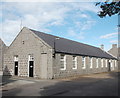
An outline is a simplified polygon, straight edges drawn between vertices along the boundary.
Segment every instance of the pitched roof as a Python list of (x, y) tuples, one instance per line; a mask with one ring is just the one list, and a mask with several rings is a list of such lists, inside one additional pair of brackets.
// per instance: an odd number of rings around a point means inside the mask
[[(63, 38), (56, 36), (55, 36), (41, 32), (30, 29), (28, 30), (30, 30), (39, 37), (43, 40), (53, 48), (54, 48), (54, 40), (55, 42), (55, 51), (61, 53), (66, 53), (76, 55), (91, 56), (95, 57), (106, 58), (115, 59), (115, 58), (106, 52), (100, 49), (100, 48), (85, 44), (78, 42)], [(59, 38), (58, 40), (55, 38)]]

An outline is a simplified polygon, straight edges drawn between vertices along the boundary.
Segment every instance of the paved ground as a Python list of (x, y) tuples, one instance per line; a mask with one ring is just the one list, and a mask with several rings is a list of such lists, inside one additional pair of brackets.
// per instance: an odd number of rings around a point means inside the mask
[(97, 74), (82, 76), (67, 79), (51, 80), (41, 80), (33, 79), (16, 79), (10, 78), (6, 81), (10, 81), (4, 85), (2, 94), (4, 95), (2, 96), (118, 96), (118, 77), (120, 77), (120, 73), (114, 72), (110, 72), (112, 73), (107, 73)]
[[(3, 74), (1, 70), (0, 72), (0, 87), (2, 84), (2, 74)], [(2, 97), (2, 90), (0, 90), (0, 98)]]

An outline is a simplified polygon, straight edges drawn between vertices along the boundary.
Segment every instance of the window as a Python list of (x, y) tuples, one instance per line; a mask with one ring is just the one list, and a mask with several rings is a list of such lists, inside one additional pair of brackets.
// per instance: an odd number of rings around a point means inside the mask
[(106, 68), (108, 64), (108, 60), (106, 58)]
[(96, 59), (96, 68), (98, 68), (99, 63), (99, 59), (97, 57)]
[(73, 56), (73, 69), (77, 69), (77, 57), (75, 56)]
[(113, 60), (111, 60), (111, 65), (113, 71), (114, 69), (114, 64)]
[(113, 60), (114, 68), (115, 66), (115, 60)]
[(18, 61), (18, 55), (15, 55), (14, 57), (14, 61)]
[(117, 67), (117, 61), (115, 59), (115, 67)]
[(94, 58), (90, 57), (90, 68), (94, 67), (93, 66), (93, 59)]
[(82, 69), (85, 69), (86, 67), (85, 60), (85, 56), (82, 56)]
[(61, 70), (66, 70), (66, 56), (62, 54), (61, 55), (60, 61), (61, 63)]
[(101, 67), (103, 67), (103, 59), (101, 59)]
[(24, 41), (22, 41), (22, 44), (24, 44)]
[(29, 54), (28, 60), (31, 61), (35, 60), (34, 59), (33, 54)]

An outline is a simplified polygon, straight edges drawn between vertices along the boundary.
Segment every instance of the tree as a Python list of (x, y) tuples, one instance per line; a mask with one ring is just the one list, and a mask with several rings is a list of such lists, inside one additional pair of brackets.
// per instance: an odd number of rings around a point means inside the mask
[(120, 1), (115, 1), (117, 2), (112, 1), (114, 2), (109, 2), (109, 0), (108, 0), (104, 2), (97, 2), (96, 5), (97, 7), (99, 5), (101, 9), (101, 11), (99, 11), (98, 15), (101, 19), (102, 18), (108, 15), (109, 16), (115, 15), (116, 14), (120, 15)]

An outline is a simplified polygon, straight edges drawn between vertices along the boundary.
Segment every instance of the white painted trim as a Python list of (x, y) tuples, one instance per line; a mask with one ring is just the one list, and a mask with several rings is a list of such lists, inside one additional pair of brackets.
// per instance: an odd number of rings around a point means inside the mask
[(18, 76), (20, 76), (20, 72), (19, 71), (20, 71), (19, 66), (19, 59), (18, 58), (16, 59), (15, 57), (19, 55), (14, 55), (14, 73), (13, 75), (15, 75), (15, 62), (18, 62), (18, 72)]
[(33, 78), (35, 74), (35, 66), (34, 55), (33, 56), (33, 60), (32, 60), (29, 58), (30, 54), (28, 54), (28, 78), (29, 76), (29, 61), (33, 61)]
[(28, 78), (29, 76), (29, 53), (28, 56), (28, 72), (27, 70), (28, 74)]
[(99, 58), (96, 58), (96, 68), (100, 67), (99, 66)]
[[(66, 55), (64, 55), (64, 60), (63, 58), (64, 64), (64, 68), (60, 68), (60, 70), (66, 70)], [(60, 58), (60, 60), (61, 60), (61, 59)]]
[(110, 55), (117, 59), (117, 57), (116, 57), (110, 53), (106, 51), (104, 52), (106, 52)]
[(104, 61), (103, 63), (104, 59), (102, 57), (101, 62), (101, 66), (103, 69), (104, 65)]
[(104, 52), (105, 52), (117, 59), (117, 57), (116, 57), (107, 51), (103, 50), (100, 48), (98, 49), (100, 49)]
[[(86, 69), (86, 57), (84, 56), (83, 55), (82, 58), (82, 69)], [(83, 62), (84, 61), (84, 64)], [(84, 57), (84, 59), (83, 58)]]
[(17, 61), (18, 61), (18, 55), (15, 55), (14, 58), (14, 62)]
[[(35, 74), (35, 61), (33, 61), (33, 78)], [(28, 78), (29, 76), (29, 62), (31, 61), (28, 61)]]
[(106, 67), (108, 67), (108, 60), (106, 58), (105, 63)]
[(75, 60), (72, 61), (75, 62), (75, 67), (71, 68), (73, 69), (77, 69), (77, 56), (75, 56)]
[(90, 63), (90, 67), (92, 70), (93, 66), (93, 57), (89, 57)]

